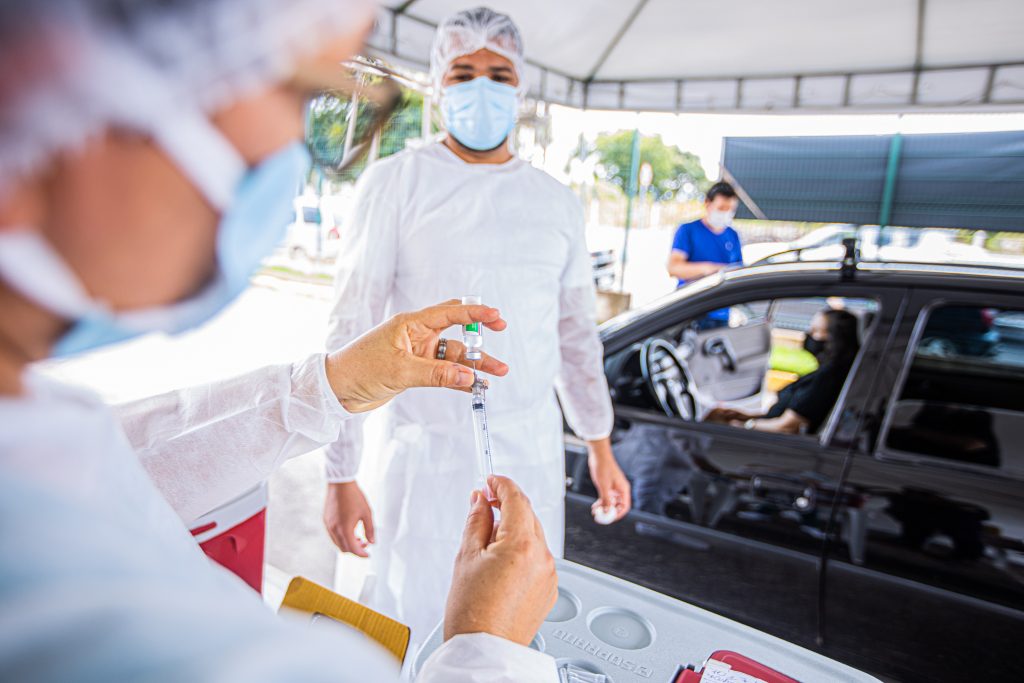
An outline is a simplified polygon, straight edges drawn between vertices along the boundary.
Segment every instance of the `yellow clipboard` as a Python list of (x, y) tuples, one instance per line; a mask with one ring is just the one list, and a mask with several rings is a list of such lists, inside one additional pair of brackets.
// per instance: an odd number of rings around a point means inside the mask
[(365, 606), (344, 597), (303, 577), (294, 577), (290, 583), (281, 604), (281, 608), (287, 608), (314, 615), (322, 615), (351, 626), (379, 643), (395, 656), (400, 662), (404, 661), (409, 645), (411, 632), (410, 628)]

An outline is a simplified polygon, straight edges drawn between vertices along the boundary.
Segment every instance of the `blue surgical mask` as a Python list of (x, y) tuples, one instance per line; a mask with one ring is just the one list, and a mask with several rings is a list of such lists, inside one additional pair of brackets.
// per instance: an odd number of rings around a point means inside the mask
[(473, 150), (484, 151), (495, 149), (505, 141), (515, 125), (518, 108), (518, 95), (515, 87), (493, 81), (489, 78), (481, 76), (473, 80), (446, 87), (443, 91), (441, 107), (443, 119), (448, 132), (461, 144)]
[[(91, 299), (77, 278), (49, 243), (35, 231), (10, 231), (0, 234), (0, 276), (36, 303), (72, 321), (72, 325), (56, 343), (51, 353), (54, 357), (66, 356), (127, 340), (153, 331), (176, 334), (198, 327), (225, 308), (247, 287), (249, 279), (260, 263), (282, 239), (292, 212), (292, 204), (297, 188), (309, 166), (309, 155), (302, 142), (296, 142), (276, 152), (256, 166), (239, 174), (228, 171), (223, 179), (210, 180), (208, 169), (219, 167), (216, 162), (210, 164), (197, 184), (211, 201), (222, 208), (217, 237), (217, 272), (198, 294), (174, 304), (129, 312), (114, 312), (102, 303)], [(239, 160), (220, 158), (221, 169), (240, 168)], [(193, 159), (197, 161), (201, 154), (186, 152)], [(227, 189), (226, 181), (234, 186), (233, 192)]]

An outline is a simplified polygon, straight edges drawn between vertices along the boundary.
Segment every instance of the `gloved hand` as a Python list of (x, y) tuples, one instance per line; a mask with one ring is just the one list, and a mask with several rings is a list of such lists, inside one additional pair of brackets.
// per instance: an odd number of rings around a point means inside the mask
[[(334, 544), (343, 552), (350, 552), (359, 557), (368, 557), (366, 546), (375, 542), (375, 534), (371, 509), (361, 489), (355, 481), (340, 483), (329, 483), (324, 508), (324, 524)], [(361, 521), (363, 525), (364, 538), (357, 537), (356, 528)]]
[(516, 484), (506, 477), (491, 476), (487, 483), (497, 499), (494, 504), (501, 510), (501, 522), (495, 527), (492, 508), (482, 491), (473, 491), (472, 505), (460, 550), (456, 559), (452, 585), (448, 598), (444, 621), (445, 641), (459, 634), (488, 633), (528, 646), (557, 599), (557, 577), (554, 560), (547, 546), (542, 527), (527, 498)]
[[(396, 315), (327, 357), (326, 362), (327, 376), (332, 389), (345, 409), (353, 413), (364, 412), (379, 407), (406, 389), (417, 387), (446, 387), (469, 392), (473, 381), (473, 374), (465, 357), (465, 346), (460, 342), (449, 338), (445, 360), (436, 360), (436, 354), (441, 332), (452, 326), (480, 322), (493, 331), (503, 331), (507, 325), (497, 309), (481, 305), (463, 305), (453, 300), (415, 312)], [(509, 366), (485, 354), (478, 364), (478, 371), (498, 376), (507, 374)]]

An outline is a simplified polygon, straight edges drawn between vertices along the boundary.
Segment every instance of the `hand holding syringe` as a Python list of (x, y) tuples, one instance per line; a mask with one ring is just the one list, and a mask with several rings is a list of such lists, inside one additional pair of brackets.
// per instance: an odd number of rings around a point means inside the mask
[[(493, 500), (493, 495), (487, 484), (490, 476), (494, 474), (490, 434), (487, 420), (485, 392), (488, 385), (476, 375), (476, 364), (482, 358), (483, 338), (480, 324), (463, 325), (463, 338), (466, 349), (466, 359), (473, 362), (475, 380), (472, 389), (472, 408), (477, 457), (478, 476), (489, 500)], [(481, 304), (480, 296), (467, 296), (462, 299), (462, 304)]]

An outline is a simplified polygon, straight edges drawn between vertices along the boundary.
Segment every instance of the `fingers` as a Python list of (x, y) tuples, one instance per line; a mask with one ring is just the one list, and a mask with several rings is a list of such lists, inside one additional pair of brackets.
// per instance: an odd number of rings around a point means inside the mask
[(627, 515), (631, 506), (628, 497), (624, 497), (619, 494), (615, 494), (614, 499), (614, 503), (610, 508), (608, 508), (615, 512), (611, 522), (617, 522)]
[(597, 522), (601, 524), (608, 524), (618, 521), (626, 516), (631, 509), (631, 490), (628, 480), (621, 478), (610, 483), (598, 486), (599, 499), (594, 502), (591, 509), (592, 514)]
[(494, 528), (493, 513), (484, 496), (478, 491), (474, 490), (471, 497), (471, 508), (464, 531), (462, 545), (462, 552), (470, 552), (477, 553), (483, 551), (491, 541)]
[(497, 501), (501, 511), (501, 529), (503, 533), (511, 535), (526, 534), (535, 535), (540, 530), (539, 521), (534, 513), (529, 500), (519, 487), (509, 478), (493, 474), (488, 480), (488, 484)]
[[(509, 368), (507, 364), (483, 352), (481, 359), (477, 361), (476, 370), (496, 376), (504, 376), (508, 374)], [(472, 362), (465, 359), (466, 348), (464, 344), (454, 339), (448, 339), (446, 349), (445, 360), (456, 363), (472, 367)]]
[(362, 519), (366, 541), (371, 544), (375, 543), (375, 531), (372, 516), (372, 514), (368, 511)]
[(630, 482), (623, 475), (620, 487), (622, 493), (623, 503), (628, 512), (632, 507), (632, 494)]
[(496, 331), (502, 331), (507, 327), (507, 323), (502, 319), (498, 309), (482, 305), (461, 305), (457, 299), (442, 304), (430, 307), (414, 313), (409, 314), (412, 319), (429, 327), (440, 331), (454, 325), (463, 325), (481, 321), (487, 328)]
[(631, 492), (631, 488), (628, 481), (623, 481), (619, 492), (620, 498), (618, 509), (619, 511), (616, 521), (626, 516), (632, 508)]
[(348, 551), (357, 556), (365, 558), (369, 556), (365, 549), (366, 545), (362, 540), (358, 538), (354, 527), (343, 531), (344, 539), (348, 547)]
[(365, 550), (365, 543), (355, 535), (355, 524), (350, 527), (347, 525), (339, 524), (328, 528), (329, 534), (332, 540), (339, 549), (343, 552), (348, 552), (360, 557), (369, 557)]
[(470, 368), (448, 361), (425, 359), (410, 355), (406, 357), (405, 388), (422, 387), (438, 387), (462, 389), (469, 389), (474, 381), (474, 374)]

